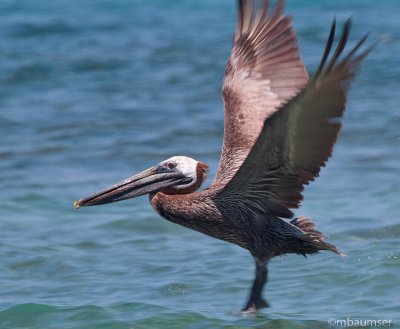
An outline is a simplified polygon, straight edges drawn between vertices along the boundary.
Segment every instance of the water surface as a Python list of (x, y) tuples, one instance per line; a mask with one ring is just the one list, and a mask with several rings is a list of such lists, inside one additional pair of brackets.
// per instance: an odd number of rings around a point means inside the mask
[(293, 17), (305, 61), (311, 72), (317, 67), (333, 16), (342, 22), (352, 13), (354, 22), (351, 40), (353, 44), (366, 32), (371, 32), (371, 40), (384, 40), (365, 62), (350, 95), (344, 128), (332, 158), (318, 180), (306, 189), (304, 205), (296, 213), (310, 215), (326, 235), (348, 255), (345, 259), (329, 253), (308, 257), (288, 256), (272, 260), (270, 267), (270, 279), (264, 294), (272, 306), (255, 317), (242, 316), (239, 311), (245, 301), (253, 274), (252, 258), (240, 248), (199, 234), (160, 219), (148, 204), (146, 197), (101, 207), (73, 210), (72, 201), (174, 155), (188, 155), (210, 164), (212, 177), (217, 167), (223, 131), (223, 116), (220, 89), (225, 63), (230, 50), (235, 20), (235, 1), (167, 1), (87, 0), (76, 2), (57, 0), (15, 1), (5, 0), (0, 3), (0, 182), (0, 328), (119, 328), (123, 329), (166, 328), (329, 328), (328, 319), (388, 319), (400, 326), (399, 170), (400, 46), (400, 3), (396, 1), (289, 1), (288, 10)]

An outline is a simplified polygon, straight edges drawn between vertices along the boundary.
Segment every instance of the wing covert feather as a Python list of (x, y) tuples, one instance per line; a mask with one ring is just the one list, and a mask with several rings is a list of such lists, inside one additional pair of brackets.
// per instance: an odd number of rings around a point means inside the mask
[(226, 66), (222, 91), (225, 111), (223, 148), (217, 174), (214, 183), (218, 185), (225, 184), (231, 179), (251, 150), (263, 126), (265, 119), (270, 116), (284, 103), (294, 96), (304, 87), (308, 80), (308, 75), (301, 60), (294, 29), (292, 27), (291, 19), (283, 14), (283, 1), (277, 1), (275, 7), (271, 8), (268, 1), (264, 1), (260, 9), (256, 10), (253, 0), (240, 0), (239, 5), (239, 12), (233, 47)]

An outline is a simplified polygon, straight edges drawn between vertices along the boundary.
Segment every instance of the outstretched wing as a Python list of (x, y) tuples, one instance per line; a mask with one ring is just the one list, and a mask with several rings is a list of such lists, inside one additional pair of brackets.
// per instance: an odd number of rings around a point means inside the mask
[(341, 61), (340, 58), (348, 39), (351, 23), (349, 19), (345, 24), (339, 43), (331, 59), (327, 62), (335, 34), (335, 24), (334, 22), (320, 66), (315, 76), (300, 93), (265, 121), (260, 135), (246, 160), (228, 184), (215, 197), (216, 204), (222, 206), (227, 203), (232, 207), (240, 211), (260, 211), (282, 217), (289, 218), (294, 215), (289, 209), (298, 207), (303, 197), (301, 193), (304, 185), (315, 179), (331, 154), (340, 129), (342, 116), (345, 109), (346, 95), (351, 81), (358, 65), (364, 57), (368, 54), (372, 47), (362, 53), (357, 52), (365, 40), (365, 36)]
[(283, 1), (278, 1), (272, 10), (269, 5), (269, 1), (264, 1), (260, 10), (255, 10), (253, 0), (240, 0), (237, 27), (235, 34), (233, 47), (226, 68), (222, 91), (225, 109), (224, 138), (222, 152), (218, 170), (214, 183), (220, 186), (227, 183), (233, 176), (249, 153), (262, 129), (265, 119), (273, 114), (281, 105), (294, 96), (305, 86), (308, 80), (308, 75), (301, 60), (294, 30), (291, 24), (291, 19), (283, 14)]

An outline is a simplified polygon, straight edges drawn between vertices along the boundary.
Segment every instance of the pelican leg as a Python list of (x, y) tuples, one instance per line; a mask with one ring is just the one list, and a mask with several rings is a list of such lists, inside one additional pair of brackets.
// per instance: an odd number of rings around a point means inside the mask
[(267, 265), (267, 261), (256, 257), (254, 257), (256, 270), (255, 273), (255, 277), (250, 294), (248, 301), (245, 306), (242, 310), (242, 312), (247, 313), (255, 313), (259, 309), (264, 308), (269, 306), (267, 302), (262, 298), (262, 292), (263, 288), (267, 281), (267, 272), (268, 274)]

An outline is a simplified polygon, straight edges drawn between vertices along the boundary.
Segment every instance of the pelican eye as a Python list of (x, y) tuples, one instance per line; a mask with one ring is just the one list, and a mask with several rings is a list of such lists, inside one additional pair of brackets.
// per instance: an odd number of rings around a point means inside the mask
[(172, 162), (169, 162), (166, 164), (169, 169), (174, 169), (176, 167), (176, 163)]

